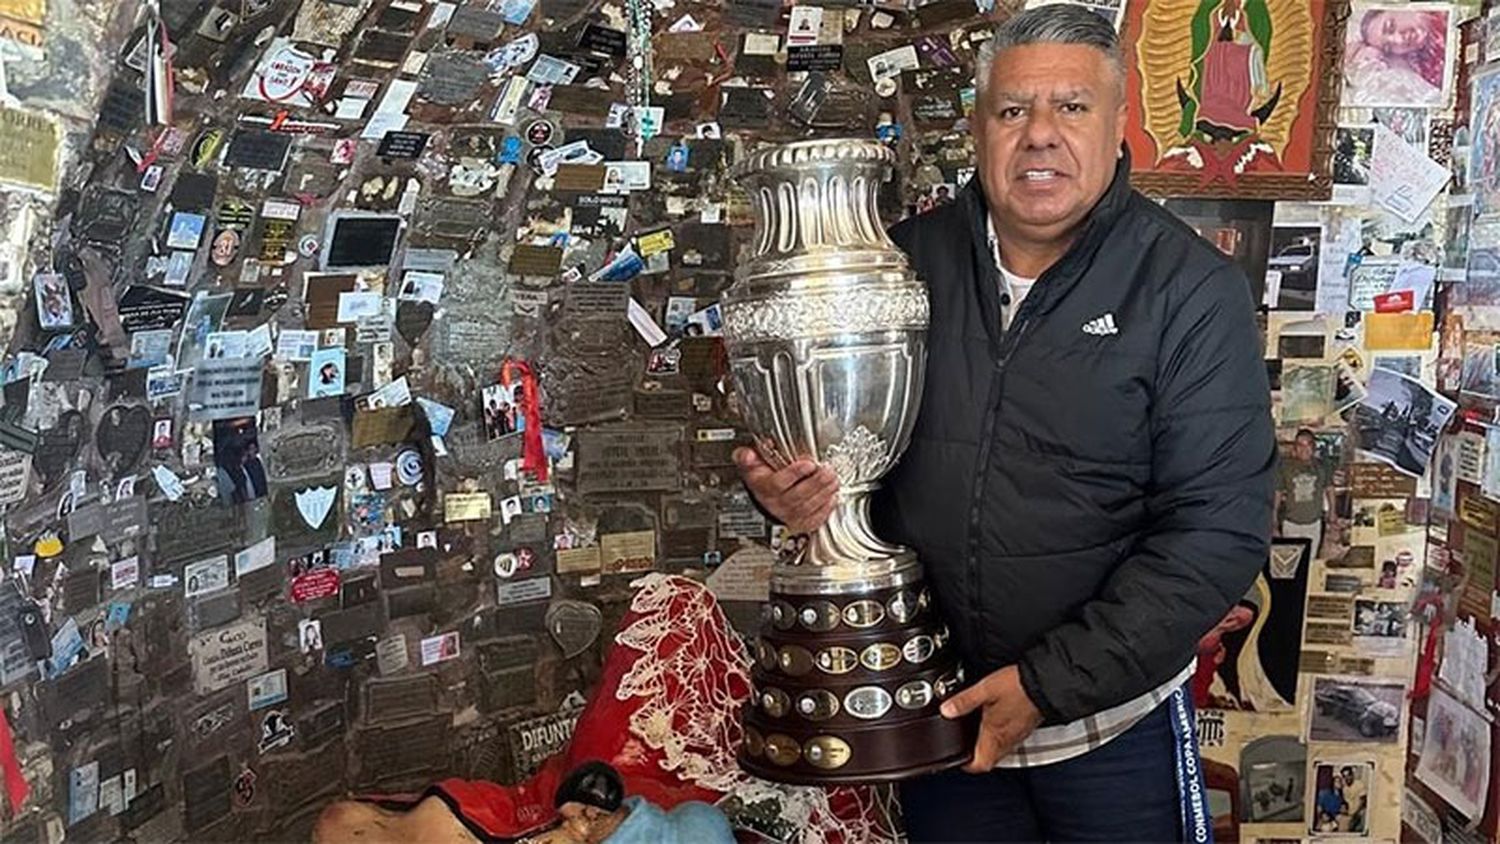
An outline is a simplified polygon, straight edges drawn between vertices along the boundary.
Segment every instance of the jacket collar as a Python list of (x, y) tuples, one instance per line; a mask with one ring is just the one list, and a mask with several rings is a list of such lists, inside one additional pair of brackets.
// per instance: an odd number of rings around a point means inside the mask
[[(1057, 263), (1044, 272), (1027, 298), (1027, 310), (1036, 313), (1046, 313), (1075, 285), (1128, 205), (1132, 192), (1129, 182), (1131, 160), (1128, 147), (1122, 147), (1122, 155), (1117, 162), (1115, 174), (1108, 188), (1085, 219), (1080, 236)], [(997, 348), (1000, 334), (998, 272), (988, 238), (988, 205), (977, 173), (959, 195), (968, 220), (976, 266), (984, 270), (975, 275), (981, 305), (986, 315), (986, 325), (991, 334), (992, 346)]]

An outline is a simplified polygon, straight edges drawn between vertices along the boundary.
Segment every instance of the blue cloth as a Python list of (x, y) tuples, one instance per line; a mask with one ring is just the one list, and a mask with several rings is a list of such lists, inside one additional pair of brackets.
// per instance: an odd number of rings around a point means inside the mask
[(1337, 817), (1343, 810), (1345, 801), (1338, 791), (1331, 788), (1318, 790), (1316, 801), (1318, 809), (1332, 818)]
[(691, 801), (679, 805), (667, 813), (640, 797), (627, 797), (624, 802), (630, 809), (628, 817), (607, 840), (605, 844), (733, 844), (734, 839), (732, 830), (723, 814), (712, 806), (701, 802)]
[(1177, 772), (1177, 749), (1169, 704), (1164, 704), (1102, 747), (1063, 762), (1027, 768), (1006, 768), (975, 775), (955, 769), (901, 783), (900, 795), (906, 829), (912, 843), (971, 841), (996, 842), (1174, 842), (1183, 840), (1181, 797)]

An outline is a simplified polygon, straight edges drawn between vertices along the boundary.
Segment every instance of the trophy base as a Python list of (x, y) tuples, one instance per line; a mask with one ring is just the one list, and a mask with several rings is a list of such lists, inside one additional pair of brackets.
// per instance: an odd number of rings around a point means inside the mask
[(940, 714), (941, 703), (963, 686), (963, 672), (948, 641), (948, 632), (932, 612), (919, 567), (912, 565), (897, 585), (855, 593), (811, 594), (772, 588), (765, 621), (755, 645), (757, 667), (752, 672), (755, 695), (744, 708), (744, 739), (739, 756), (740, 767), (754, 776), (787, 784), (824, 785), (887, 783), (955, 767), (970, 760), (978, 730), (978, 715), (950, 721)]
[[(746, 727), (767, 730), (768, 741), (788, 741), (801, 747), (801, 754), (788, 766), (774, 760), (763, 751), (758, 755), (751, 755), (751, 742), (746, 742), (739, 754), (740, 767), (755, 777), (786, 784), (824, 786), (881, 784), (901, 781), (953, 768), (968, 762), (972, 756), (978, 730), (978, 720), (974, 717), (952, 720), (936, 715), (917, 720), (853, 730), (834, 730), (825, 732), (802, 730), (795, 735), (776, 732), (777, 727), (767, 724), (756, 725), (747, 717)], [(835, 770), (828, 770), (821, 761), (828, 757), (830, 744), (837, 749), (836, 741), (848, 745), (848, 761)], [(810, 755), (821, 762), (809, 761)]]

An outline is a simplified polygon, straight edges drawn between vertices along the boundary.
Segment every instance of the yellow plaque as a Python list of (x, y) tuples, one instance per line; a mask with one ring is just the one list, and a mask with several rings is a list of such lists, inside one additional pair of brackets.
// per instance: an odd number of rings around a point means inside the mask
[(810, 765), (827, 770), (837, 769), (848, 763), (852, 754), (849, 744), (843, 740), (833, 736), (818, 736), (809, 740), (804, 750), (804, 755)]
[(768, 758), (777, 765), (788, 766), (795, 764), (801, 756), (801, 749), (796, 740), (784, 734), (771, 734), (765, 738), (765, 751)]
[(41, 114), (0, 106), (0, 138), (4, 138), (4, 143), (0, 145), (0, 182), (47, 192), (55, 191), (58, 177), (57, 163), (60, 134), (58, 124), (51, 118)]

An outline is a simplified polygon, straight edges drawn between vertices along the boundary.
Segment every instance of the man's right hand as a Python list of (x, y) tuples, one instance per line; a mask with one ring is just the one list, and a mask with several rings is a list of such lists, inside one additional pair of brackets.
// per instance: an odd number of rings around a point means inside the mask
[(833, 470), (802, 457), (780, 470), (773, 470), (752, 447), (740, 447), (733, 455), (745, 485), (763, 508), (795, 534), (808, 533), (817, 529), (828, 519), (836, 504), (838, 480)]

